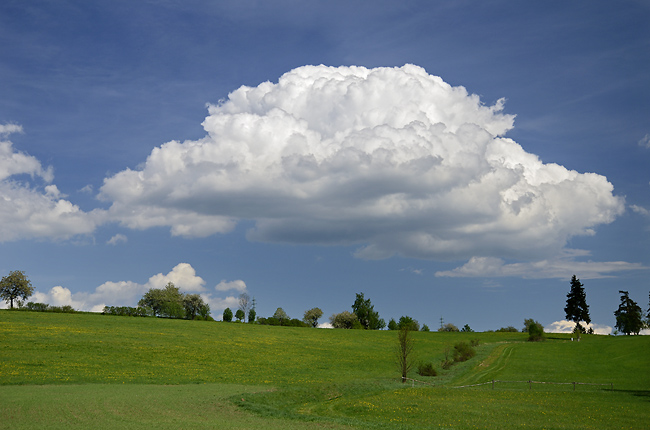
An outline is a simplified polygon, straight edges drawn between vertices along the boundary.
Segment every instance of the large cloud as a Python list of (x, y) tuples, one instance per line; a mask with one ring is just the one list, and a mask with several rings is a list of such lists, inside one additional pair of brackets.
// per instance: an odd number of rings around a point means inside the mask
[(19, 125), (0, 125), (0, 242), (36, 238), (65, 239), (80, 234), (91, 233), (97, 225), (99, 213), (88, 214), (79, 209), (79, 207), (66, 200), (55, 185), (44, 185), (42, 188), (35, 187), (26, 182), (20, 182), (14, 178), (27, 175), (33, 180), (39, 179), (48, 184), (53, 180), (52, 168), (43, 168), (40, 162), (34, 157), (15, 150), (11, 141), (5, 139), (9, 134), (23, 131)]
[(218, 105), (209, 106), (209, 115), (203, 123), (207, 136), (199, 141), (169, 142), (153, 150), (139, 170), (125, 170), (105, 180), (99, 197), (112, 203), (109, 216), (129, 227), (169, 226), (173, 235), (202, 236), (231, 231), (240, 219), (254, 220), (255, 226), (247, 234), (252, 241), (360, 245), (356, 256), (369, 259), (386, 258), (396, 254), (418, 258), (451, 259), (481, 257), (539, 259), (558, 254), (571, 236), (593, 234), (595, 225), (612, 222), (624, 209), (623, 199), (613, 195), (613, 186), (600, 174), (575, 172), (557, 164), (546, 164), (503, 135), (513, 127), (514, 116), (502, 113), (503, 99), (488, 107), (462, 87), (453, 87), (419, 67), (410, 65), (399, 68), (382, 68), (306, 66), (288, 72), (276, 83), (266, 82), (254, 87), (240, 87)]

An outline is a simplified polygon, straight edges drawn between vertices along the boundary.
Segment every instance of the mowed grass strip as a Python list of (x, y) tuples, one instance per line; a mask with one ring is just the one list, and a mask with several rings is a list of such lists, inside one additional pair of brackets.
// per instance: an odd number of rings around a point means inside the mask
[(7, 386), (0, 387), (0, 429), (18, 430), (39, 428), (68, 430), (101, 428), (132, 429), (238, 429), (302, 430), (315, 428), (330, 429), (342, 429), (350, 427), (334, 423), (292, 420), (277, 418), (260, 417), (243, 411), (227, 399), (235, 394), (240, 397), (266, 388), (262, 387), (221, 384), (166, 385), (111, 384), (88, 384), (84, 385)]

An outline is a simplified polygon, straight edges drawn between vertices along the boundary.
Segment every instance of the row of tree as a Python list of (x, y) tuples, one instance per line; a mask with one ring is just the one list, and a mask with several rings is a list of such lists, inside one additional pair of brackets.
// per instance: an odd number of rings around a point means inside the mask
[[(650, 296), (647, 314), (644, 317), (642, 308), (633, 300), (629, 296), (629, 291), (619, 290), (620, 298), (620, 303), (618, 308), (614, 313), (616, 320), (615, 326), (617, 331), (626, 335), (634, 334), (638, 335), (642, 329), (650, 327)], [(586, 294), (583, 285), (577, 277), (573, 275), (571, 281), (571, 287), (567, 297), (567, 301), (565, 309), (566, 319), (575, 322), (574, 332), (578, 335), (578, 339), (580, 339), (580, 334), (586, 332), (585, 327), (581, 326), (581, 322), (588, 324), (592, 323), (589, 313), (589, 307), (586, 302)], [(593, 333), (593, 329), (591, 327), (588, 332)]]
[[(184, 294), (170, 281), (163, 289), (150, 288), (138, 303), (138, 308), (120, 307), (105, 307), (104, 313), (119, 315), (155, 316), (171, 318), (210, 319), (210, 306), (197, 294)], [(369, 299), (365, 298), (363, 293), (357, 293), (351, 312), (347, 311), (332, 315), (329, 320), (333, 328), (378, 330), (387, 327), (391, 330), (401, 329), (430, 331), (426, 324), (421, 327), (418, 321), (408, 316), (403, 316), (397, 321), (391, 319), (388, 324), (381, 318)], [(242, 322), (247, 317), (249, 323), (255, 322), (272, 325), (285, 325), (317, 327), (323, 313), (320, 308), (313, 308), (304, 312), (303, 320), (291, 319), (282, 308), (278, 308), (272, 317), (256, 319), (255, 299), (244, 293), (239, 296), (239, 307), (234, 314), (230, 308), (225, 309), (222, 316), (224, 321), (232, 321), (233, 317)], [(648, 310), (646, 316), (638, 304), (629, 297), (629, 291), (620, 290), (620, 305), (614, 313), (618, 332), (626, 334), (637, 334), (644, 328), (650, 326), (650, 297)], [(574, 274), (564, 310), (567, 320), (575, 322), (574, 332), (579, 335), (588, 331), (580, 323), (591, 324), (584, 286)], [(16, 270), (11, 272), (0, 280), (0, 297), (14, 308), (14, 301), (22, 309), (24, 300), (33, 295), (35, 289), (23, 271)], [(460, 331), (452, 324), (441, 325), (439, 331)], [(474, 331), (466, 324), (461, 331)], [(35, 311), (38, 304), (31, 303)], [(499, 331), (507, 331), (511, 328), (506, 328)], [(517, 330), (512, 326), (512, 332)], [(589, 332), (594, 332), (590, 327)]]

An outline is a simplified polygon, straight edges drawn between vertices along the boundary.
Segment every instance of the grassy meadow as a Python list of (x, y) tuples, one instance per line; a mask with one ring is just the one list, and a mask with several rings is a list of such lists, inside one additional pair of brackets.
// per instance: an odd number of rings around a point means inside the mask
[[(0, 428), (170, 428), (267, 428), (271, 429), (336, 428), (425, 428), (468, 429), (472, 428), (595, 429), (647, 428), (650, 420), (650, 336), (622, 337), (584, 335), (582, 342), (571, 342), (568, 335), (550, 335), (545, 343), (528, 343), (523, 333), (413, 333), (418, 360), (434, 362), (438, 369), (438, 377), (422, 377), (413, 372), (408, 376), (428, 383), (401, 383), (394, 359), (397, 333), (386, 331), (328, 330), (147, 318), (118, 317), (87, 314), (62, 314), (6, 311), (0, 311)], [(477, 356), (446, 371), (439, 368), (447, 350), (459, 341), (478, 339)], [(458, 387), (495, 381), (580, 382), (606, 385), (554, 385), (501, 382), (465, 388)]]

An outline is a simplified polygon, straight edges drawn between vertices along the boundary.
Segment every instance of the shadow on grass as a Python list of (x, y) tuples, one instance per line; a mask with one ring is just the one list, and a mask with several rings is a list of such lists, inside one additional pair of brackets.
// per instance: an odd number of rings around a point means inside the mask
[(604, 391), (608, 391), (618, 393), (624, 393), (632, 395), (636, 397), (640, 397), (645, 399), (645, 400), (650, 402), (650, 390), (628, 390), (608, 389)]

